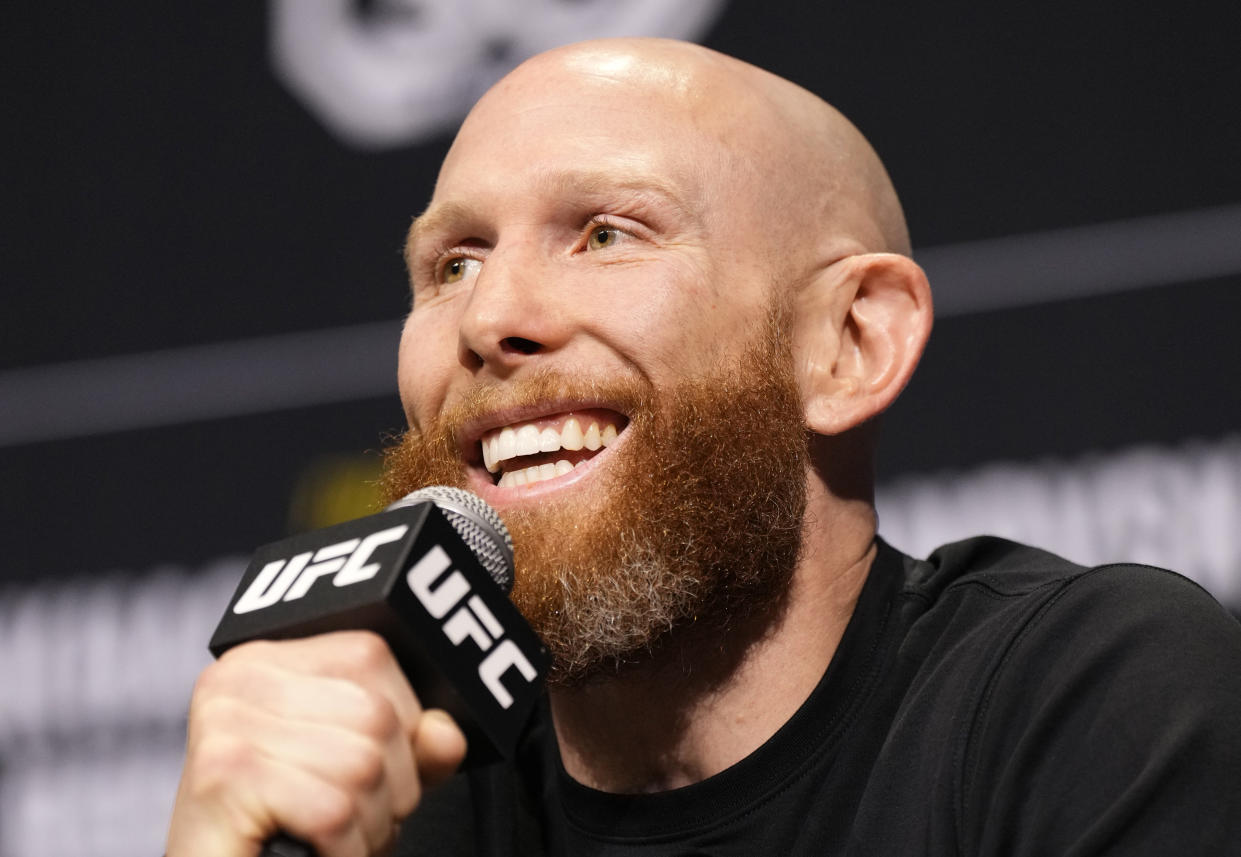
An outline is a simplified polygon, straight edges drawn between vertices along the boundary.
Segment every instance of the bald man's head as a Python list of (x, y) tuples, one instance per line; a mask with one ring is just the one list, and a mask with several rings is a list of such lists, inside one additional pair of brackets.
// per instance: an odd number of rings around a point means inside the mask
[(907, 323), (925, 302), (911, 279), (904, 226), (895, 196), (877, 157), (851, 124), (815, 96), (766, 72), (700, 47), (661, 40), (615, 40), (570, 46), (530, 59), (489, 91), (469, 114), (445, 159), (430, 205), (411, 230), (407, 253), (414, 299), (402, 340), (399, 379), (410, 430), (391, 468), (394, 495), (433, 481), (467, 486), (498, 509), (520, 547), (514, 596), (569, 676), (589, 675), (603, 663), (626, 660), (683, 621), (728, 621), (735, 611), (775, 608), (796, 560), (808, 495), (820, 525), (834, 515), (832, 504), (866, 511), (870, 473), (869, 419), (889, 403), (911, 371), (922, 336)]

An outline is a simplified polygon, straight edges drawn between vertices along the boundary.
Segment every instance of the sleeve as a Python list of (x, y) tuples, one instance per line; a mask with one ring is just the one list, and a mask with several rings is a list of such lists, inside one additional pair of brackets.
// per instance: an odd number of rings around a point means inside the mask
[(1241, 853), (1241, 625), (1197, 585), (1169, 572), (1141, 566), (1110, 566), (1092, 570), (1060, 588), (1014, 635), (992, 676), (975, 716), (962, 769), (958, 828), (964, 853), (1001, 857), (1064, 855), (1215, 855)]

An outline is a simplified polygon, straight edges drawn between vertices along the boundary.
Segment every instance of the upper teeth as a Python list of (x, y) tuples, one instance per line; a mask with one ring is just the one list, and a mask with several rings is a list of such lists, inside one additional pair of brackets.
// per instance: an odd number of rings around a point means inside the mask
[(558, 430), (553, 426), (547, 426), (541, 429), (534, 423), (529, 423), (507, 426), (484, 437), (480, 443), (486, 468), (493, 473), (499, 471), (501, 462), (520, 456), (563, 450), (577, 451), (584, 448), (592, 451), (609, 445), (618, 436), (616, 426), (608, 422), (589, 421), (585, 430), (577, 417), (569, 417)]

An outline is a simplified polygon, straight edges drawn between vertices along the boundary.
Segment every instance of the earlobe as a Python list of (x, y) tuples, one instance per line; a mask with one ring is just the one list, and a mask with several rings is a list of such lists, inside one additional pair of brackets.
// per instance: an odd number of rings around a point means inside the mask
[(921, 356), (932, 324), (931, 293), (923, 270), (907, 256), (883, 253), (848, 256), (820, 272), (820, 276), (806, 285), (797, 299), (793, 344), (807, 428), (819, 434), (836, 435), (862, 424), (889, 407), (909, 380)]

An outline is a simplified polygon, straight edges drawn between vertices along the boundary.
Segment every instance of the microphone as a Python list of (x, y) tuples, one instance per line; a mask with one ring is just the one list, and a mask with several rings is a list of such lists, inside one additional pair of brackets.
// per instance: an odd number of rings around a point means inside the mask
[[(364, 629), (379, 633), (387, 642), (423, 706), (446, 709), (466, 735), (468, 749), (463, 768), (514, 758), (520, 736), (538, 699), (550, 660), (541, 642), (506, 595), (513, 584), (512, 539), (495, 511), (474, 493), (445, 486), (431, 486), (409, 494), (380, 513), (269, 544), (258, 548), (208, 646), (216, 658), (231, 647), (256, 639), (288, 639), (341, 630)], [(264, 857), (310, 857), (310, 847), (280, 834), (265, 844)]]

